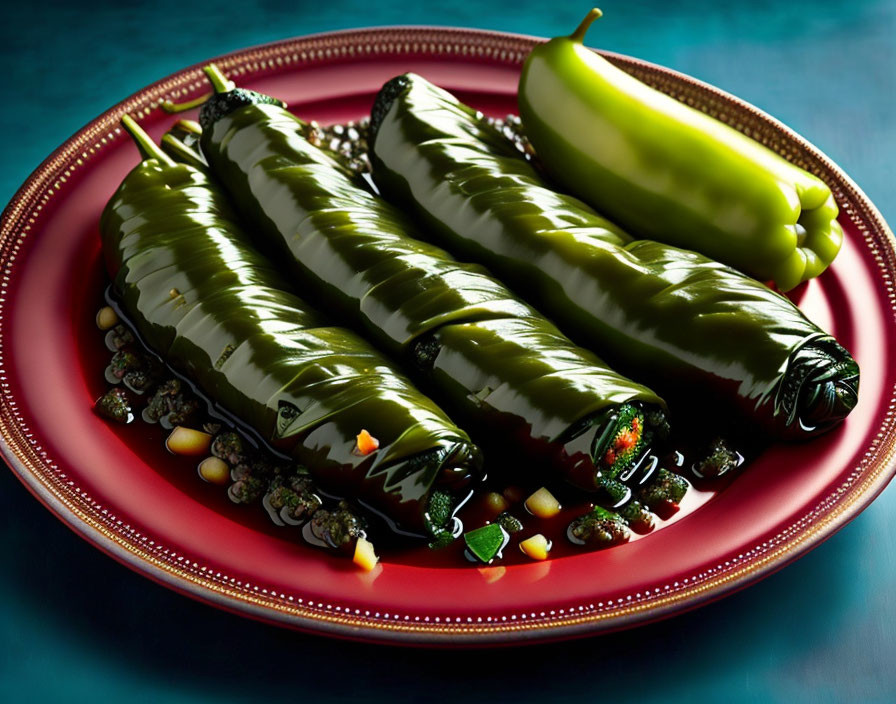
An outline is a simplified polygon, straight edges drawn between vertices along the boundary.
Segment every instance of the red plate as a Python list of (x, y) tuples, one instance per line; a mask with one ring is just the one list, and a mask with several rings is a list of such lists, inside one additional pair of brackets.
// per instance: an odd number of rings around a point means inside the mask
[[(90, 410), (103, 385), (95, 351), (97, 332), (89, 321), (100, 300), (103, 280), (97, 222), (101, 209), (127, 171), (137, 163), (137, 153), (117, 124), (123, 112), (134, 114), (156, 138), (173, 120), (156, 108), (161, 98), (192, 99), (208, 89), (199, 67), (184, 70), (137, 93), (89, 124), (64, 144), (28, 179), (4, 212), (0, 234), (0, 429), (5, 457), (15, 473), (46, 506), (84, 538), (142, 574), (193, 597), (236, 612), (304, 630), (369, 640), (461, 644), (553, 639), (631, 626), (703, 604), (762, 578), (812, 548), (858, 514), (881, 491), (894, 473), (896, 367), (887, 364), (887, 350), (896, 347), (894, 239), (876, 209), (840, 169), (803, 139), (753, 107), (691, 78), (623, 56), (609, 58), (649, 83), (734, 125), (827, 181), (840, 203), (847, 240), (833, 268), (802, 290), (799, 303), (806, 313), (854, 353), (863, 371), (859, 405), (841, 428), (809, 444), (777, 447), (763, 455), (723, 491), (686, 516), (640, 540), (610, 550), (509, 567), (440, 569), (387, 562), (369, 574), (237, 516), (203, 493), (175, 480)], [(293, 40), (227, 55), (217, 62), (238, 84), (285, 98), (298, 115), (327, 122), (361, 118), (384, 80), (409, 69), (421, 73), (484, 111), (499, 116), (514, 111), (518, 69), (534, 38), (463, 30), (401, 28), (344, 32)]]

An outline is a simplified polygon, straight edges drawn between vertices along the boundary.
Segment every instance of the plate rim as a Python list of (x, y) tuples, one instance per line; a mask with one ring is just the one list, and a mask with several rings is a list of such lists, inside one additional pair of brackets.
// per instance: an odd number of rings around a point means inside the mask
[[(52, 459), (40, 454), (21, 427), (15, 401), (7, 387), (0, 394), (0, 449), (11, 470), (42, 504), (78, 535), (126, 566), (176, 591), (211, 605), (267, 622), (343, 638), (413, 645), (496, 645), (563, 639), (620, 629), (664, 618), (726, 596), (767, 576), (808, 552), (848, 523), (878, 496), (896, 472), (896, 418), (893, 411), (894, 389), (890, 389), (891, 404), (875, 439), (851, 474), (858, 479), (831, 489), (807, 515), (821, 511), (821, 519), (796, 530), (790, 525), (769, 542), (778, 542), (762, 555), (669, 594), (630, 605), (526, 623), (497, 622), (471, 625), (463, 622), (406, 623), (288, 604), (247, 593), (187, 570), (145, 548), (124, 531), (105, 523), (79, 503), (77, 487), (55, 478)], [(212, 59), (232, 77), (244, 80), (273, 73), (294, 63), (315, 66), (357, 58), (358, 47), (370, 48), (367, 54), (375, 57), (406, 54), (463, 61), (468, 57), (510, 66), (519, 66), (531, 48), (546, 39), (491, 30), (422, 26), (387, 26), (318, 33), (245, 48)], [(842, 169), (803, 137), (758, 108), (714, 86), (674, 70), (617, 53), (600, 51), (609, 60), (646, 82), (748, 134), (832, 185), (842, 212), (856, 225), (882, 271), (896, 272), (896, 239), (876, 207)], [(126, 111), (142, 120), (154, 112), (163, 98), (183, 100), (204, 92), (206, 84), (202, 68), (208, 61), (185, 68), (142, 88), (90, 121), (50, 154), (20, 186), (0, 217), (0, 264), (7, 281), (24, 238), (39, 221), (41, 209), (79, 168), (86, 168), (94, 155), (123, 135), (118, 123)], [(0, 381), (7, 375), (2, 365), (5, 295), (0, 294)], [(896, 296), (891, 278), (884, 281), (891, 312), (896, 314)]]

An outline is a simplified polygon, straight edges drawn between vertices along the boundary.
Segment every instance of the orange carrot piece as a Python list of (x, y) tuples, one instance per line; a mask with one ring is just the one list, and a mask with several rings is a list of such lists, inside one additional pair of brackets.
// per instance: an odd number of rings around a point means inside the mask
[(356, 438), (356, 444), (357, 454), (365, 456), (377, 450), (379, 446), (379, 440), (371, 435), (366, 429), (362, 429), (358, 434)]

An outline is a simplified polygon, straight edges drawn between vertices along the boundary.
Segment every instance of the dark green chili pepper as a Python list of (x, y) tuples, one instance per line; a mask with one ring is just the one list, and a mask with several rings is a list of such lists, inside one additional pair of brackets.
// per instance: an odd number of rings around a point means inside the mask
[(215, 96), (201, 109), (202, 149), (213, 171), (274, 256), (289, 262), (302, 291), (312, 292), (340, 316), (355, 321), (382, 348), (417, 365), (419, 375), (438, 398), (478, 427), (485, 422), (494, 434), (517, 445), (532, 458), (551, 462), (568, 481), (592, 491), (630, 466), (646, 452), (653, 429), (645, 417), (662, 420), (662, 413), (644, 413), (665, 406), (650, 390), (617, 374), (591, 353), (570, 343), (553, 325), (478, 266), (460, 263), (442, 250), (412, 238), (413, 225), (402, 213), (358, 184), (353, 174), (299, 135), (298, 119), (282, 108), (265, 101), (250, 105), (226, 92)]
[(375, 102), (371, 127), (373, 176), (381, 192), (418, 214), (430, 238), (457, 253), (485, 264), (554, 319), (566, 333), (605, 356), (621, 370), (660, 389), (667, 398), (691, 399), (699, 403), (701, 417), (717, 417), (711, 405), (721, 398), (776, 438), (797, 438), (823, 432), (842, 420), (857, 402), (859, 368), (848, 352), (811, 322), (790, 301), (751, 278), (696, 253), (647, 240), (635, 240), (572, 197), (551, 190), (536, 171), (482, 116), (419, 76), (408, 74), (387, 82)]
[[(447, 486), (463, 497), (479, 474), (480, 455), (463, 431), (366, 342), (345, 329), (330, 326), (289, 289), (270, 263), (250, 247), (225, 198), (200, 169), (172, 162), (129, 117), (122, 122), (137, 140), (145, 159), (125, 179), (104, 210), (100, 223), (107, 265), (123, 307), (148, 345), (199, 387), (213, 402), (255, 430), (263, 439), (311, 469), (316, 485), (329, 494), (351, 497), (384, 516), (399, 531), (426, 536), (427, 500), (436, 487)], [(380, 443), (376, 451), (360, 451), (355, 438), (364, 428)]]

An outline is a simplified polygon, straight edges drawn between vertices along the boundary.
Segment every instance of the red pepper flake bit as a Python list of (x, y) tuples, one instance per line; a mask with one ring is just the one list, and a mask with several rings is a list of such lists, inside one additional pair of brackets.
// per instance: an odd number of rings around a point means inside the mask
[(362, 456), (365, 456), (375, 451), (379, 448), (379, 440), (371, 435), (366, 429), (362, 429), (358, 434), (356, 438), (356, 444), (355, 453)]
[(615, 440), (614, 445), (614, 449), (618, 452), (624, 452), (632, 449), (638, 443), (638, 435), (634, 431), (627, 429), (623, 429), (619, 434)]
[(637, 416), (632, 419), (630, 428), (621, 428), (614, 439), (612, 446), (606, 452), (603, 458), (603, 462), (608, 466), (612, 466), (620, 457), (624, 457), (632, 451), (637, 445), (641, 437), (643, 430), (641, 419)]

